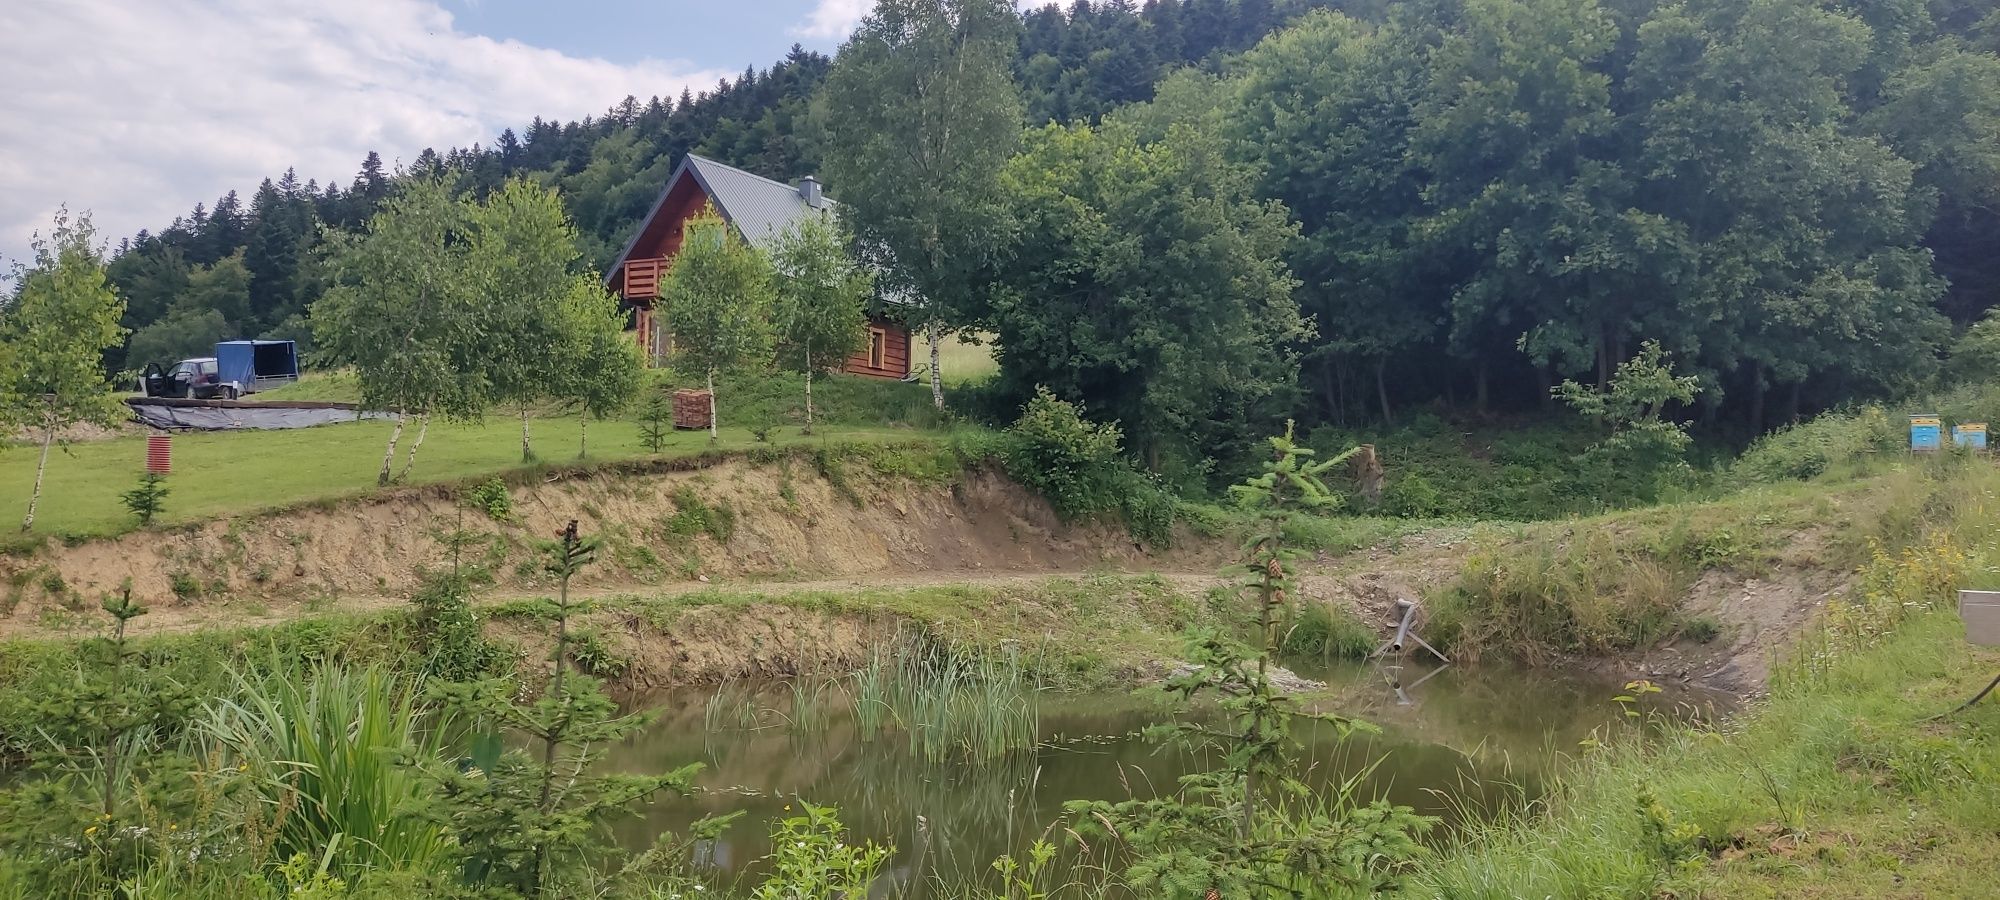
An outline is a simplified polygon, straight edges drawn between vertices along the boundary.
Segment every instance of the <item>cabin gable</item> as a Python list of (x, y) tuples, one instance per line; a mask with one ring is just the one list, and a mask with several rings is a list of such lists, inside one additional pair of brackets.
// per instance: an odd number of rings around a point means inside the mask
[[(617, 293), (630, 310), (635, 338), (653, 361), (662, 360), (671, 349), (671, 338), (655, 325), (656, 306), (663, 280), (680, 250), (687, 221), (711, 207), (745, 240), (765, 250), (793, 222), (805, 216), (826, 214), (833, 201), (822, 196), (818, 182), (810, 178), (794, 187), (689, 154), (675, 170), (665, 190), (606, 273), (605, 285)], [(911, 373), (910, 336), (907, 326), (881, 316), (870, 316), (862, 347), (841, 366), (842, 371), (874, 377), (903, 379)]]

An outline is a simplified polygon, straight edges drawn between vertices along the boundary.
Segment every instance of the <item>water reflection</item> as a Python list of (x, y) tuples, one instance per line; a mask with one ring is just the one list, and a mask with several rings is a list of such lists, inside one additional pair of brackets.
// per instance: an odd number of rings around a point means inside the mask
[[(683, 832), (699, 816), (742, 809), (746, 814), (705, 856), (724, 873), (739, 873), (768, 852), (767, 827), (795, 797), (837, 807), (855, 838), (892, 843), (898, 848), (892, 875), (923, 880), (930, 872), (980, 877), (997, 855), (1020, 850), (1058, 824), (1063, 800), (1120, 799), (1171, 790), (1178, 777), (1212, 765), (1190, 750), (1159, 747), (1139, 739), (1139, 730), (1167, 716), (1157, 696), (1046, 696), (1041, 703), (1038, 747), (994, 762), (925, 765), (900, 732), (867, 736), (835, 694), (819, 729), (802, 734), (784, 725), (791, 692), (776, 684), (764, 691), (738, 693), (731, 702), (758, 704), (772, 712), (731, 719), (769, 723), (757, 728), (710, 731), (709, 690), (679, 690), (642, 699), (660, 715), (655, 725), (612, 750), (607, 764), (624, 771), (657, 772), (695, 759), (707, 763), (695, 798), (659, 802), (621, 825), (620, 840), (633, 847), (648, 846), (661, 831)], [(1596, 730), (1618, 723), (1614, 684), (1507, 668), (1391, 668), (1371, 663), (1295, 667), (1333, 686), (1312, 705), (1374, 722), (1382, 732), (1340, 742), (1330, 727), (1300, 723), (1311, 784), (1337, 784), (1359, 773), (1362, 799), (1384, 798), (1445, 820), (1440, 835), (1467, 816), (1484, 816), (1538, 797), (1553, 761)]]

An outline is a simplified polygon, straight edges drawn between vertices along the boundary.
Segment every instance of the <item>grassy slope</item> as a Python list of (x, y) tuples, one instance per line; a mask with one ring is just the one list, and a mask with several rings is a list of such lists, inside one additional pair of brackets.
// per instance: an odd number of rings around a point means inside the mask
[[(391, 423), (370, 421), (288, 431), (190, 433), (174, 437), (174, 468), (164, 521), (172, 523), (366, 493), (373, 490)], [(50, 458), (36, 533), (84, 536), (110, 535), (133, 527), (118, 495), (134, 486), (144, 468), (145, 440), (135, 437), (75, 444)], [(477, 424), (433, 423), (409, 480), (419, 484), (452, 481), (521, 467), (518, 422), (500, 418)], [(634, 422), (609, 421), (590, 423), (591, 462), (644, 457)], [(8, 515), (23, 512), (34, 476), (35, 456), (24, 448), (0, 453), (0, 497), (10, 498)], [(789, 428), (773, 432), (770, 439), (779, 446), (830, 441), (853, 442), (910, 439), (907, 429), (822, 427), (810, 439)], [(579, 424), (573, 419), (534, 422), (536, 451), (547, 461), (560, 464), (576, 459)], [(706, 432), (676, 432), (664, 451), (669, 455), (691, 455), (711, 448)], [(736, 449), (756, 445), (746, 428), (724, 428), (719, 449)]]
[(1858, 523), (1880, 550), (1861, 570), (1852, 602), (1838, 602), (1774, 682), (1769, 700), (1719, 730), (1671, 730), (1661, 737), (1620, 736), (1576, 767), (1539, 815), (1497, 825), (1432, 863), (1418, 880), (1419, 894), (1451, 898), (1656, 896), (1763, 897), (2000, 896), (1991, 874), (2000, 854), (2000, 701), (1942, 722), (1925, 720), (1975, 692), (2000, 666), (2000, 652), (1966, 646), (1950, 600), (1954, 586), (1993, 586), (2000, 509), (1989, 509), (2000, 473), (1977, 464), (1930, 466), (1890, 477), (1881, 522)]
[[(164, 521), (172, 523), (365, 493), (373, 489), (392, 423), (370, 421), (288, 431), (197, 432), (177, 435)], [(816, 384), (819, 425), (810, 439), (790, 424), (802, 421), (802, 378), (780, 374), (723, 383), (721, 450), (754, 446), (752, 426), (769, 426), (771, 442), (784, 446), (813, 441), (860, 442), (909, 439), (912, 428), (935, 429), (949, 424), (932, 410), (924, 387), (837, 375)], [(134, 486), (143, 470), (145, 440), (135, 437), (74, 444), (51, 456), (35, 533), (74, 536), (108, 536), (134, 526), (118, 495)], [(521, 467), (519, 420), (498, 409), (482, 424), (433, 423), (409, 477), (412, 483), (449, 482)], [(644, 457), (637, 423), (629, 412), (625, 418), (588, 423), (589, 460), (599, 462)], [(580, 428), (577, 416), (537, 416), (532, 424), (536, 453), (547, 463), (576, 461)], [(31, 447), (0, 448), (0, 499), (19, 510), (0, 508), (0, 514), (24, 512), (37, 461)], [(359, 388), (351, 376), (335, 373), (309, 377), (294, 386), (260, 395), (261, 400), (355, 401)], [(704, 431), (675, 432), (663, 452), (667, 455), (691, 455), (711, 448)], [(405, 429), (405, 450), (416, 432)]]

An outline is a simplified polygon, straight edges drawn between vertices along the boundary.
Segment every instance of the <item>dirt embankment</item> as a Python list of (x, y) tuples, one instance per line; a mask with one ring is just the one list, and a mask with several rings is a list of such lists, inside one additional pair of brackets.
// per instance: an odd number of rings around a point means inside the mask
[(467, 501), (468, 490), (445, 488), (410, 489), (337, 504), (220, 519), (204, 525), (145, 531), (69, 546), (51, 543), (33, 556), (0, 558), (0, 635), (61, 632), (71, 619), (92, 621), (97, 598), (129, 578), (136, 594), (155, 609), (138, 627), (162, 631), (194, 619), (211, 624), (263, 619), (294, 610), (363, 609), (407, 598), (425, 568), (450, 566), (447, 534), (471, 534), (459, 558), (493, 573), (495, 595), (535, 594), (553, 586), (540, 567), (536, 541), (554, 536), (572, 517), (605, 541), (600, 560), (575, 582), (580, 591), (673, 591), (715, 582), (802, 581), (853, 578), (889, 583), (946, 573), (1050, 573), (1104, 567), (1143, 569), (1211, 566), (1217, 559), (1213, 550), (1188, 549), (1169, 559), (1149, 553), (1115, 526), (1065, 526), (1039, 498), (998, 474), (974, 470), (949, 485), (875, 476), (856, 466), (837, 485), (800, 460), (763, 464), (734, 460), (691, 471), (571, 475), (507, 489), (507, 514), (497, 518)]
[[(880, 639), (880, 623), (784, 604), (781, 594), (960, 585), (992, 593), (991, 615), (1018, 615), (1039, 601), (1052, 577), (1105, 570), (1153, 573), (1185, 599), (1225, 582), (1214, 573), (1236, 549), (1233, 542), (1186, 539), (1172, 553), (1149, 552), (1115, 525), (1064, 526), (1041, 499), (995, 472), (971, 471), (948, 483), (880, 476), (857, 463), (831, 481), (804, 459), (763, 463), (736, 459), (686, 471), (571, 473), (508, 488), (498, 518), (470, 499), (470, 488), (435, 487), (397, 491), (340, 503), (257, 514), (67, 546), (51, 543), (32, 555), (0, 558), (0, 638), (92, 634), (103, 623), (95, 599), (128, 579), (153, 613), (134, 622), (138, 634), (269, 624), (323, 612), (372, 610), (406, 603), (423, 569), (450, 566), (446, 534), (468, 535), (459, 558), (494, 575), (488, 601), (550, 592), (536, 546), (573, 518), (605, 540), (601, 558), (573, 586), (582, 595), (638, 594), (659, 597), (726, 585), (732, 594), (769, 594), (774, 603), (738, 605), (676, 620), (672, 633), (608, 622), (636, 663), (665, 682), (852, 658)], [(1761, 689), (1773, 663), (1849, 578), (1824, 561), (1824, 536), (1805, 528), (1750, 568), (1708, 568), (1678, 599), (1683, 615), (1713, 623), (1715, 633), (1568, 664), (1745, 694)], [(1434, 598), (1450, 587), (1472, 552), (1503, 553), (1522, 540), (1519, 530), (1475, 526), (1431, 529), (1373, 547), (1302, 562), (1301, 599), (1348, 609), (1383, 634), (1393, 629), (1396, 600)], [(1128, 618), (1168, 603), (1153, 597), (1116, 614)]]

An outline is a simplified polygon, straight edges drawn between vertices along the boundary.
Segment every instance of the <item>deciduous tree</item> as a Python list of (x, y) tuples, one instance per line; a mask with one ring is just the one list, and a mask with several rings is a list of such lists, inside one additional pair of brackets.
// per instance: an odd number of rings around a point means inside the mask
[[(356, 368), (365, 404), (398, 413), (378, 476), (378, 484), (388, 485), (406, 417), (416, 415), (425, 426), (433, 413), (451, 418), (478, 418), (493, 398), (486, 371), (491, 349), (477, 284), (468, 278), (467, 260), (473, 240), (467, 208), (437, 179), (409, 179), (372, 219), (366, 235), (336, 239), (332, 259), (336, 283), (311, 309), (314, 334), (324, 359)], [(409, 454), (411, 462), (422, 443), (422, 429)]]
[(1248, 449), (1284, 417), (1297, 372), (1293, 344), (1312, 334), (1291, 295), (1296, 284), (1280, 257), (1294, 232), (1281, 205), (1253, 198), (1253, 170), (1226, 158), (1216, 137), (1185, 126), (1173, 126), (1163, 140), (1142, 144), (1132, 129), (1113, 121), (1099, 128), (1052, 126), (1030, 133), (1025, 151), (1005, 169), (1004, 184), (1020, 227), (998, 296), (982, 318), (996, 332), (1002, 390), (1023, 400), (1042, 384), (1063, 398), (1084, 402), (1097, 416), (1119, 421), (1132, 447), (1157, 471), (1165, 451), (1221, 456)]
[(759, 251), (743, 242), (730, 225), (710, 211), (686, 222), (682, 248), (660, 290), (659, 305), (665, 309), (665, 325), (674, 336), (676, 367), (705, 378), (710, 396), (710, 441), (718, 440), (719, 402), (714, 394), (716, 375), (747, 365), (769, 363), (772, 347), (771, 314), (773, 303), (771, 264)]
[(0, 312), (0, 402), (0, 424), (28, 429), (38, 436), (40, 448), (35, 477), (21, 530), (33, 528), (50, 448), (63, 428), (83, 421), (108, 425), (115, 421), (119, 404), (110, 394), (103, 366), (103, 353), (122, 341), (124, 304), (108, 280), (104, 261), (88, 215), (71, 216), (65, 209), (55, 216), (52, 231), (34, 241), (34, 264), (18, 272), (19, 293)]
[(781, 364), (801, 366), (805, 381), (805, 418), (803, 434), (811, 434), (814, 420), (813, 381), (814, 373), (838, 366), (863, 344), (865, 318), (862, 307), (872, 293), (873, 275), (853, 261), (832, 222), (820, 217), (809, 217), (779, 237), (773, 256), (776, 279), (775, 318)]
[(881, 0), (842, 47), (825, 89), (826, 167), (832, 187), (844, 198), (839, 213), (854, 235), (863, 259), (880, 268), (885, 292), (910, 302), (930, 344), (932, 402), (942, 409), (943, 391), (939, 372), (941, 335), (958, 321), (960, 311), (983, 290), (1006, 223), (998, 173), (1018, 142), (1022, 104), (1009, 69), (1019, 25), (1012, 4), (1003, 0)]

